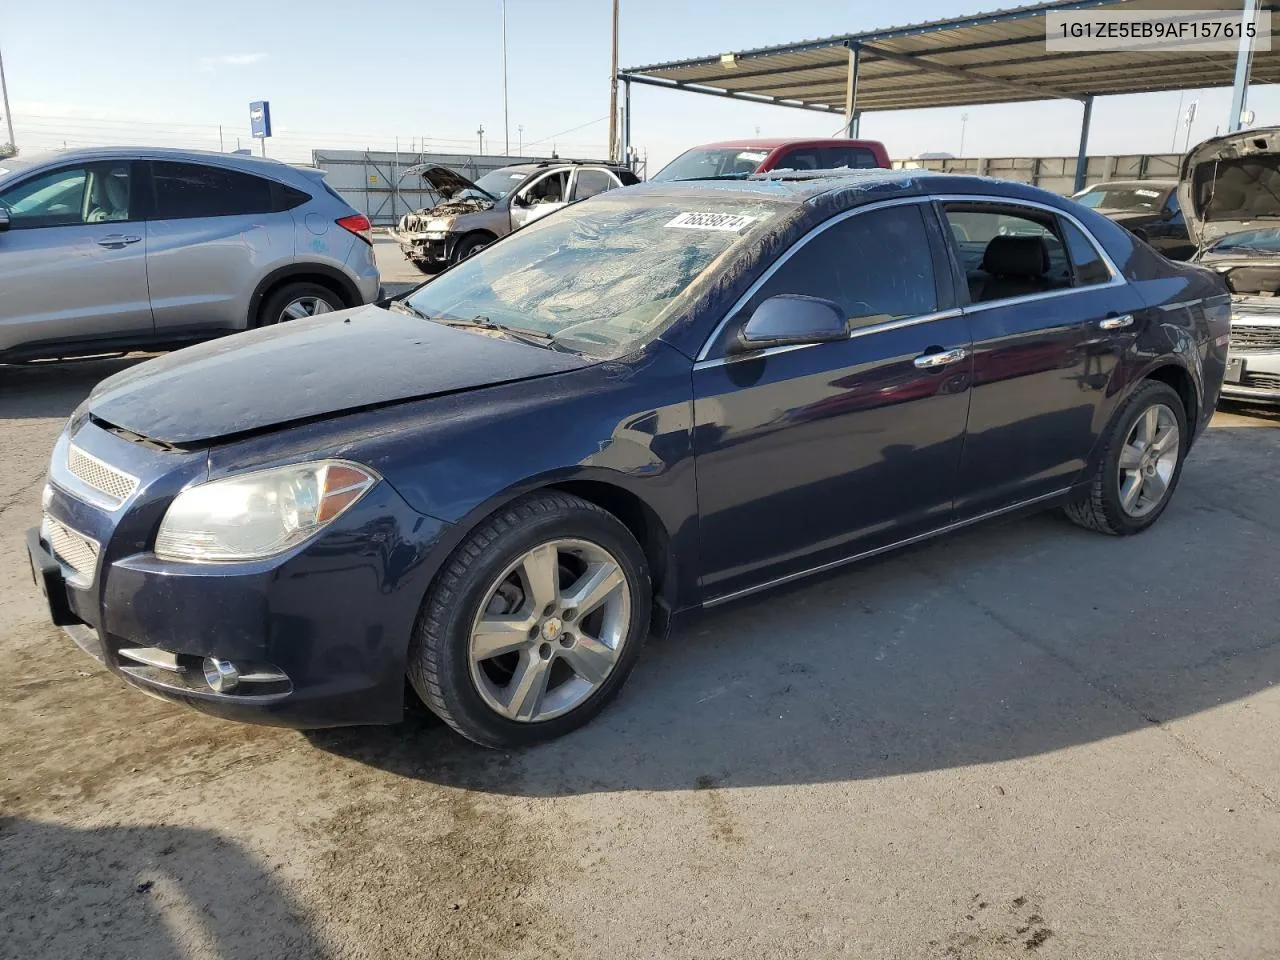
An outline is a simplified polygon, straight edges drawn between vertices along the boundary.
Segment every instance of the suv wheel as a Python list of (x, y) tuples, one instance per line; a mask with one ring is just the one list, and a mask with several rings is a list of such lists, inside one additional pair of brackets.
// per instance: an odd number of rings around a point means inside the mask
[(283, 285), (266, 298), (259, 312), (256, 326), (267, 326), (343, 309), (344, 305), (333, 291), (316, 283), (306, 282), (296, 282)]

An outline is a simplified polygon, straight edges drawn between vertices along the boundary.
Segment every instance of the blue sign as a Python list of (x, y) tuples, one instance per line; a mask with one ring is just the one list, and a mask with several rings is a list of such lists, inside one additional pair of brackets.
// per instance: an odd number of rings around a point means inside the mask
[(255, 101), (250, 104), (251, 133), (253, 138), (264, 139), (272, 136), (270, 113), (270, 106), (268, 101)]

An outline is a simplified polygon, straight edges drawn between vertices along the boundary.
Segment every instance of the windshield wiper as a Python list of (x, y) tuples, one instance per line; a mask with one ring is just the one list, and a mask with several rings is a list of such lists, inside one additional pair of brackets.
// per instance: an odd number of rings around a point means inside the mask
[(407, 313), (420, 319), (429, 320), (434, 319), (422, 311), (406, 300), (393, 300), (388, 306), (388, 308)]
[(482, 314), (471, 318), (430, 318), (449, 326), (464, 328), (478, 327), (497, 331), (512, 338), (528, 344), (547, 347), (562, 352), (575, 352), (556, 341), (554, 334), (543, 331), (514, 325), (497, 323)]

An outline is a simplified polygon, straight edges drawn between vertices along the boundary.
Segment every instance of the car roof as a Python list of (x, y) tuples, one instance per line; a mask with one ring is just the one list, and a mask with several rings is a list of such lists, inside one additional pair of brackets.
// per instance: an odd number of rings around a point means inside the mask
[(37, 168), (85, 161), (130, 159), (135, 160), (157, 159), (180, 162), (211, 163), (281, 180), (297, 182), (312, 181), (323, 176), (323, 171), (313, 167), (291, 165), (278, 160), (248, 155), (163, 147), (104, 146), (52, 152), (30, 157), (27, 163), (13, 169), (11, 175), (33, 172)]
[(1175, 179), (1114, 179), (1089, 184), (1086, 190), (1101, 187), (1148, 187), (1162, 189), (1170, 189), (1176, 187), (1179, 182)]
[(566, 166), (594, 166), (603, 167), (613, 170), (631, 170), (628, 166), (614, 161), (582, 159), (556, 159), (516, 163), (499, 168), (505, 170), (513, 170), (525, 172), (532, 172)]
[(836, 145), (867, 145), (878, 141), (843, 138), (758, 138), (726, 141), (702, 144), (690, 149), (765, 149), (772, 150), (783, 147), (825, 146)]
[(979, 195), (1015, 201), (1019, 199), (1071, 210), (1071, 202), (1058, 194), (1024, 183), (961, 174), (941, 173), (920, 169), (873, 169), (801, 172), (788, 171), (757, 174), (741, 179), (714, 179), (647, 182), (625, 189), (626, 194), (634, 196), (661, 196), (687, 198), (739, 196), (796, 203), (834, 203), (846, 207), (903, 197), (927, 195)]

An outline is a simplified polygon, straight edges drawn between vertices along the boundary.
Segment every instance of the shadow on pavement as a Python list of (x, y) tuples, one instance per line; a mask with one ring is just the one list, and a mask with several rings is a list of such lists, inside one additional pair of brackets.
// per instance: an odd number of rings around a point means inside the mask
[(473, 747), (418, 709), (399, 726), (311, 732), (316, 746), (407, 777), (499, 793), (535, 796), (612, 791), (807, 783), (881, 777), (1021, 758), (1100, 741), (1239, 700), (1280, 682), (1280, 592), (1274, 589), (1280, 511), (1266, 467), (1280, 449), (1280, 434), (1248, 428), (1216, 428), (1196, 450), (1162, 522), (1139, 537), (1109, 538), (1074, 528), (1054, 513), (978, 529), (701, 615), (646, 651), (617, 702), (585, 728), (559, 741), (508, 756)]
[(104, 827), (80, 829), (23, 819), (0, 817), (0, 903), (0, 935), (6, 956), (30, 958), (120, 958), (124, 960), (178, 960), (196, 956), (214, 958), (323, 958), (329, 953), (308, 927), (300, 908), (267, 869), (236, 844), (210, 831), (175, 827)]
[(0, 420), (55, 418), (66, 418), (100, 380), (145, 360), (147, 356), (132, 355), (127, 357), (60, 363), (13, 365), (0, 364)]

